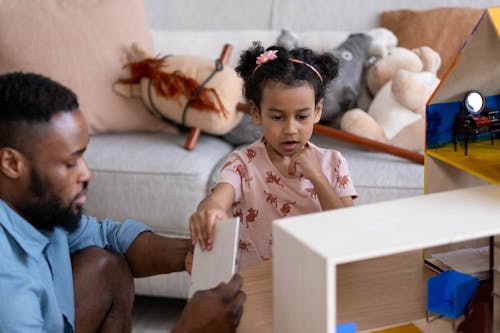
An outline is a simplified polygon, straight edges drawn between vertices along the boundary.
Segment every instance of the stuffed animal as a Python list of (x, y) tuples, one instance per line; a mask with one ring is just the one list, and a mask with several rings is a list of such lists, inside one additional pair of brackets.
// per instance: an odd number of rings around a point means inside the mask
[(431, 72), (437, 72), (441, 64), (441, 57), (434, 50), (429, 47), (424, 46), (416, 49), (411, 50), (401, 47), (396, 47), (390, 48), (386, 56), (377, 58), (366, 71), (365, 79), (367, 87), (372, 96), (375, 96), (381, 87), (393, 78), (394, 74), (400, 69), (405, 69), (414, 72), (426, 71)]
[(113, 87), (116, 93), (126, 97), (135, 98), (140, 98), (152, 113), (165, 120), (191, 128), (198, 128), (207, 133), (217, 135), (224, 135), (238, 125), (244, 113), (237, 111), (236, 106), (241, 99), (242, 81), (233, 69), (217, 60), (191, 56), (172, 56), (161, 58), (156, 58), (144, 52), (139, 45), (133, 43), (132, 48), (137, 60), (131, 61), (127, 64), (131, 70), (131, 78), (117, 81)]
[(361, 89), (363, 74), (366, 62), (369, 57), (368, 52), (373, 39), (366, 34), (359, 33), (352, 34), (340, 45), (332, 50), (332, 54), (339, 59), (339, 69), (338, 76), (328, 84), (325, 91), (324, 104), (321, 119), (322, 122), (329, 122), (336, 118), (340, 119), (344, 112), (357, 106), (357, 102)]
[[(368, 52), (372, 41), (372, 38), (366, 34), (360, 33), (349, 35), (345, 41), (330, 51), (339, 59), (339, 72), (337, 77), (326, 87), (324, 103), (321, 119), (322, 122), (331, 122), (335, 117), (339, 118), (344, 112), (356, 106), (357, 99), (361, 89), (361, 85), (365, 64), (369, 56)], [(297, 38), (290, 30), (283, 29), (277, 41), (277, 45), (290, 49), (295, 48), (300, 45)]]
[(277, 46), (280, 46), (289, 50), (296, 48), (299, 46), (299, 40), (298, 36), (291, 31), (287, 29), (282, 29), (280, 34), (278, 37), (277, 42)]
[[(377, 92), (367, 112), (360, 109), (353, 109), (345, 113), (341, 120), (341, 129), (348, 132), (403, 148), (415, 151), (423, 151), (425, 142), (425, 109), (426, 103), (439, 83), (440, 82), (436, 75), (440, 65), (440, 55), (430, 48), (425, 46), (415, 50), (406, 52), (400, 48), (395, 52), (391, 51), (387, 57), (378, 59), (384, 63), (381, 67), (394, 74), (391, 78), (387, 79), (388, 74), (373, 66), (368, 69), (367, 76), (372, 75), (373, 80), (383, 85)], [(387, 80), (384, 83), (378, 75)], [(403, 60), (408, 59), (408, 64)]]
[(372, 42), (370, 46), (369, 53), (372, 56), (382, 58), (386, 57), (388, 54), (390, 49), (396, 47), (398, 43), (398, 39), (396, 35), (391, 31), (385, 28), (378, 27), (365, 32), (372, 38)]

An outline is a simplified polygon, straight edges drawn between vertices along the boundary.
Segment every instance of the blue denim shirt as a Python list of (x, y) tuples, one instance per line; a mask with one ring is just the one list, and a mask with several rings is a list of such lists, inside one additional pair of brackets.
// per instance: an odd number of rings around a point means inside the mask
[(70, 255), (81, 249), (92, 246), (108, 249), (119, 254), (123, 255), (139, 234), (150, 229), (143, 224), (129, 219), (122, 223), (109, 220), (98, 221), (95, 217), (82, 216), (79, 228), (71, 233), (59, 227), (49, 230), (38, 230), (9, 207), (4, 201), (0, 200), (0, 333), (31, 332), (73, 332), (75, 315), (72, 273)]

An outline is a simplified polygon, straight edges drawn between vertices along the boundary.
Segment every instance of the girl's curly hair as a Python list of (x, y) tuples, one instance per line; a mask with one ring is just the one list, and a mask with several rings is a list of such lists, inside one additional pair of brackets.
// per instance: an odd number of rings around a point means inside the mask
[[(324, 96), (325, 89), (329, 82), (337, 76), (339, 60), (332, 54), (327, 52), (322, 54), (317, 54), (310, 49), (306, 48), (297, 48), (290, 50), (277, 46), (272, 46), (265, 49), (260, 42), (254, 42), (252, 46), (241, 54), (238, 66), (234, 69), (243, 79), (244, 83), (243, 90), (243, 94), (247, 101), (259, 106), (261, 101), (262, 89), (268, 81), (280, 82), (292, 86), (299, 86), (305, 83), (309, 84), (314, 89), (316, 105)], [(263, 53), (270, 50), (277, 50), (276, 58), (257, 66), (256, 59)], [(316, 72), (304, 64), (291, 61), (289, 59), (297, 59), (314, 67), (321, 76), (321, 79)]]

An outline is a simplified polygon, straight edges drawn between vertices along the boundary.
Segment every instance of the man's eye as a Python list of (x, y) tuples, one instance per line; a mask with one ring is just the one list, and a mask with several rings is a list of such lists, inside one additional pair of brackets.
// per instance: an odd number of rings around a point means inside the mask
[(297, 118), (299, 120), (306, 120), (308, 117), (308, 115), (298, 115)]
[(71, 162), (67, 162), (66, 165), (67, 168), (72, 168), (76, 166), (77, 165), (76, 161), (69, 161)]

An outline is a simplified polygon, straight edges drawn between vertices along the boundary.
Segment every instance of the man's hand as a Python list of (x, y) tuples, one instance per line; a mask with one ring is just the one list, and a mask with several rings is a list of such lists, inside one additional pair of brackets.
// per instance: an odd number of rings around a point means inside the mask
[(246, 298), (245, 294), (241, 289), (243, 281), (240, 275), (235, 274), (228, 284), (222, 282), (216, 287), (212, 289), (196, 292), (189, 301), (184, 309), (178, 322), (172, 331), (174, 333), (208, 333), (215, 332), (219, 333), (234, 332), (239, 324), (241, 316), (243, 312), (243, 304)]

